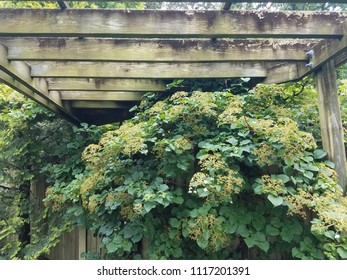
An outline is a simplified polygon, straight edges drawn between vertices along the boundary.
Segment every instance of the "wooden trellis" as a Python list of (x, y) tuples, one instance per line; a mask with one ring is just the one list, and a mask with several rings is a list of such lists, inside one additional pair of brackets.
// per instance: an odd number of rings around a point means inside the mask
[[(321, 125), (324, 147), (335, 164), (342, 186), (347, 185), (344, 143), (335, 78), (335, 68), (347, 61), (347, 12), (300, 12), (234, 11), (226, 10), (233, 2), (260, 2), (255, 0), (234, 0), (225, 2), (224, 10), (204, 10), (194, 11), (83, 9), (69, 9), (68, 2), (58, 1), (61, 9), (0, 9), (0, 80), (46, 107), (73, 122), (90, 121), (99, 122), (102, 115), (112, 115), (114, 119), (122, 119), (129, 108), (139, 101), (144, 92), (153, 91), (165, 92), (166, 81), (176, 78), (213, 78), (256, 77), (266, 83), (278, 83), (299, 80), (311, 73), (316, 73), (319, 96)], [(275, 0), (276, 3), (324, 3), (326, 0)], [(331, 0), (330, 3), (346, 3), (346, 0)], [(212, 0), (205, 2), (220, 2)]]

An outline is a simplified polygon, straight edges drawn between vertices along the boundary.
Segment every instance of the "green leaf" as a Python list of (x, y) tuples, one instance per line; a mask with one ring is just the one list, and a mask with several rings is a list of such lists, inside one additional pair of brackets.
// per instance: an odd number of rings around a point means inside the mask
[(266, 221), (264, 217), (260, 216), (258, 217), (254, 217), (253, 221), (252, 219), (252, 224), (254, 228), (258, 231), (259, 231), (264, 228), (264, 227), (266, 223)]
[(311, 179), (315, 176), (314, 175), (311, 171), (305, 171), (303, 175), (307, 178), (310, 179)]
[(268, 198), (270, 202), (275, 206), (273, 207), (276, 207), (280, 205), (282, 205), (283, 202), (283, 198), (279, 196), (277, 196), (277, 197), (270, 194), (267, 198)]
[(342, 259), (347, 259), (347, 250), (341, 247), (340, 246), (337, 250), (337, 252)]
[(148, 202), (144, 204), (144, 208), (147, 214), (149, 212), (154, 208), (155, 208), (155, 204)]
[(236, 229), (237, 231), (238, 225), (236, 224), (226, 223), (224, 226), (224, 231), (229, 234), (231, 234), (235, 233)]
[(181, 258), (183, 254), (182, 249), (180, 248), (175, 248), (173, 251), (172, 256), (173, 254), (173, 257), (177, 259), (177, 258)]
[(333, 162), (326, 160), (325, 163), (327, 166), (333, 169), (335, 168), (335, 164)]
[(330, 230), (325, 232), (324, 231), (324, 235), (329, 238), (333, 240), (335, 240), (335, 232)]
[(256, 243), (253, 237), (247, 237), (246, 239), (245, 237), (245, 242), (248, 248), (250, 248), (254, 247)]
[(262, 242), (258, 242), (256, 245), (265, 252), (269, 252), (268, 251), (270, 247), (270, 245), (268, 241), (264, 241)]
[(209, 242), (207, 242), (209, 241), (201, 237), (197, 239), (197, 243), (200, 248), (205, 249), (207, 248)]
[(226, 142), (232, 144), (230, 145), (236, 146), (238, 144), (238, 140), (237, 139), (233, 137), (229, 137), (226, 141)]
[(313, 154), (315, 159), (320, 159), (326, 156), (327, 154), (324, 150), (318, 149), (314, 151)]
[(208, 190), (205, 191), (204, 189), (201, 188), (197, 189), (198, 198), (199, 197), (207, 197), (209, 194)]
[(192, 218), (196, 218), (199, 214), (197, 209), (192, 209), (194, 210), (190, 211), (190, 215)]
[(237, 230), (238, 234), (239, 234), (243, 237), (248, 237), (250, 234), (246, 226), (247, 225), (240, 225)]
[(165, 184), (160, 184), (158, 188), (158, 190), (163, 192), (169, 190), (169, 187)]
[(183, 230), (182, 228), (182, 236), (185, 238), (189, 236), (189, 231), (188, 230), (184, 228)]
[(179, 221), (179, 220), (175, 218), (171, 218), (169, 221), (169, 224), (174, 228), (179, 228), (181, 225), (181, 221)]
[(139, 242), (142, 238), (143, 237), (142, 233), (138, 233), (134, 235), (131, 239), (132, 242), (135, 243)]
[(267, 225), (266, 228), (266, 233), (271, 236), (277, 236), (281, 233), (280, 232), (276, 227), (269, 225)]
[(135, 234), (138, 232), (134, 230), (134, 228), (128, 225), (126, 225), (123, 230), (123, 234), (124, 238), (131, 238)]
[(279, 174), (281, 175), (276, 175), (277, 178), (282, 180), (284, 184), (290, 181), (290, 177), (284, 174)]

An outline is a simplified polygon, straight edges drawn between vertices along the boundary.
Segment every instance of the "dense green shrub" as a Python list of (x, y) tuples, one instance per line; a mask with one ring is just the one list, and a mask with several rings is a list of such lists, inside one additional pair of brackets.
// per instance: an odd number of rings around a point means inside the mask
[[(65, 131), (66, 139), (55, 151), (56, 163), (49, 157), (38, 165), (50, 183), (44, 202), (44, 207), (37, 216), (37, 223), (33, 225), (31, 243), (10, 256), (9, 250), (2, 250), (2, 254), (8, 257), (36, 258), (45, 253), (57, 242), (60, 233), (82, 224), (100, 236), (108, 258), (123, 259), (149, 258), (154, 259), (281, 259), (339, 259), (347, 257), (346, 231), (347, 227), (347, 198), (342, 196), (341, 188), (337, 185), (332, 163), (326, 160), (325, 153), (314, 139), (319, 137), (316, 105), (312, 101), (316, 94), (311, 85), (288, 84), (270, 86), (260, 85), (245, 94), (235, 95), (229, 92), (178, 92), (162, 101), (158, 94), (150, 93), (144, 98), (135, 117), (119, 126), (70, 128)], [(48, 229), (43, 239), (41, 223), (46, 220)], [(0, 223), (0, 240), (8, 226)], [(85, 166), (79, 158), (83, 148), (92, 142), (82, 153)], [(79, 142), (73, 138), (77, 135), (83, 135)], [(72, 162), (68, 160), (73, 154), (77, 156)], [(42, 148), (42, 154), (50, 152)], [(1, 148), (10, 147), (9, 142)]]

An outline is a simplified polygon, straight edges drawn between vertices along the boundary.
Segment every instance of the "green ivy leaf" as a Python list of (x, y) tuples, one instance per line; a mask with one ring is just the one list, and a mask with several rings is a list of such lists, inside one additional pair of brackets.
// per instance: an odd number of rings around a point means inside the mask
[(329, 238), (333, 240), (335, 240), (335, 232), (330, 230), (325, 232), (324, 231), (324, 235)]
[(280, 232), (276, 227), (269, 225), (267, 225), (266, 228), (266, 233), (271, 236), (277, 236), (281, 233)]
[(145, 208), (146, 213), (150, 212), (152, 209), (156, 207), (155, 204), (148, 202), (147, 201), (144, 205), (144, 210)]
[(136, 234), (137, 232), (138, 231), (134, 230), (134, 228), (128, 225), (126, 225), (123, 230), (123, 234), (124, 238), (130, 238)]
[(320, 159), (326, 156), (327, 154), (324, 150), (318, 149), (314, 151), (313, 154), (315, 159)]
[(179, 228), (181, 225), (181, 221), (179, 221), (179, 220), (175, 218), (171, 218), (169, 221), (169, 224), (174, 228)]
[(347, 259), (347, 250), (341, 247), (340, 246), (337, 250), (337, 252), (342, 259)]
[(270, 194), (267, 198), (268, 198), (270, 202), (275, 206), (273, 207), (276, 207), (280, 205), (282, 205), (283, 202), (283, 198), (279, 196), (277, 196), (277, 197)]
[(209, 243), (208, 240), (204, 239), (206, 238), (201, 237), (197, 239), (197, 243), (200, 248), (205, 249), (206, 249)]
[(237, 224), (227, 223), (224, 226), (224, 231), (229, 234), (231, 234), (235, 233), (238, 227), (238, 225)]
[(142, 239), (143, 235), (142, 233), (139, 233), (135, 234), (132, 238), (131, 236), (131, 241), (134, 243), (136, 243), (140, 241)]

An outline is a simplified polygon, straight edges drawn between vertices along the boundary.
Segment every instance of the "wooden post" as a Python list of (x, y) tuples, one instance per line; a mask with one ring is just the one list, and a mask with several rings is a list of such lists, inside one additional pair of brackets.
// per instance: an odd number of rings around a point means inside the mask
[(344, 144), (343, 131), (341, 119), (340, 107), (338, 97), (336, 79), (336, 71), (334, 61), (330, 61), (324, 65), (317, 75), (317, 81), (318, 97), (320, 122), (323, 146), (324, 150), (328, 153), (328, 157), (335, 165), (335, 169), (338, 176), (338, 181), (346, 195), (347, 179), (347, 175), (346, 154)]
[(87, 251), (86, 244), (87, 242), (86, 229), (81, 226), (77, 229), (78, 231), (78, 237), (77, 242), (78, 240), (78, 250), (77, 259), (80, 260), (84, 259), (85, 258), (81, 257), (81, 254)]

